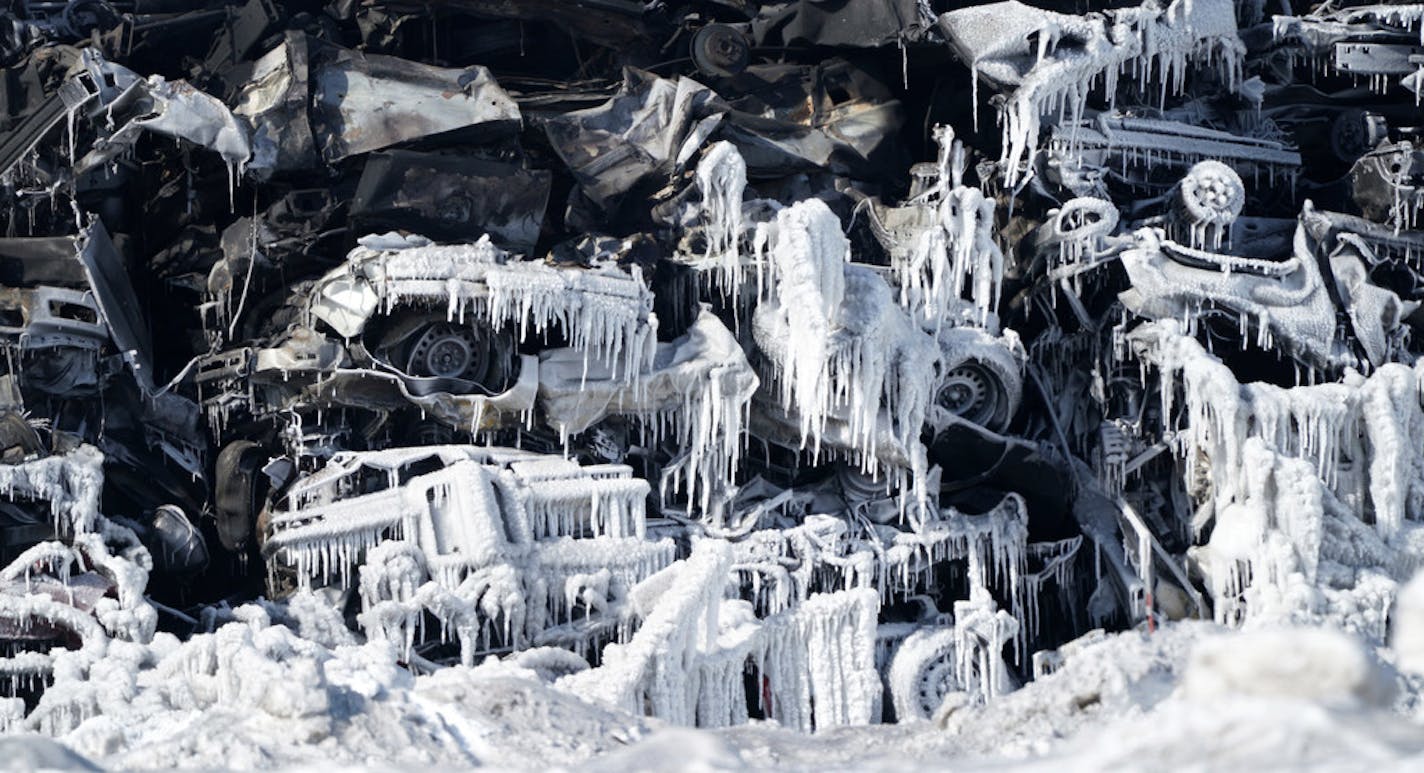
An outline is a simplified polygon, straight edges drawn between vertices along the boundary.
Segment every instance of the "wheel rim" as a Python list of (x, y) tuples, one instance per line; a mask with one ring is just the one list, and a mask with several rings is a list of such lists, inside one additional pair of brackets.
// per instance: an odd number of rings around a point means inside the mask
[(966, 363), (951, 370), (946, 376), (937, 394), (936, 401), (938, 405), (957, 417), (985, 427), (994, 420), (1000, 409), (1002, 398), (998, 384), (990, 372), (978, 363)]
[(947, 656), (928, 662), (918, 681), (918, 697), (923, 716), (932, 717), (956, 684), (953, 664)]
[(406, 370), (412, 374), (445, 378), (458, 378), (477, 382), (481, 381), (489, 366), (489, 354), (487, 344), (476, 336), (472, 329), (445, 323), (437, 323), (430, 326), (422, 333), (411, 351)]

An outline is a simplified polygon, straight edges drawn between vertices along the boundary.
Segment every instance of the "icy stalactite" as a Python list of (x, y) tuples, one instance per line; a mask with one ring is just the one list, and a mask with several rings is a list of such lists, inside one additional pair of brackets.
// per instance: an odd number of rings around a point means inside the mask
[(15, 465), (0, 465), (0, 493), (7, 499), (23, 498), (48, 502), (58, 531), (62, 536), (89, 532), (95, 529), (99, 518), (99, 498), (103, 484), (102, 455), (92, 446), (84, 445), (67, 454), (49, 456)]
[(971, 598), (954, 603), (955, 674), (960, 687), (981, 701), (987, 701), (1013, 688), (1003, 656), (1004, 647), (1019, 635), (1019, 625), (1013, 616), (998, 608), (991, 595), (971, 577)]
[[(334, 458), (325, 470), (296, 485), (288, 497), (290, 509), (274, 511), (265, 552), (295, 569), (301, 582), (328, 581), (335, 576), (348, 577), (364, 552), (386, 538), (415, 540), (433, 565), (441, 563), (435, 556), (452, 556), (458, 566), (517, 559), (528, 553), (531, 539), (586, 534), (618, 537), (642, 535), (648, 483), (631, 477), (631, 469), (623, 465), (581, 466), (558, 457), (542, 457), (517, 451), (465, 446), (446, 446), (359, 453)], [(402, 462), (432, 457), (442, 458), (447, 466), (409, 480), (405, 486), (342, 499), (341, 487), (363, 469), (380, 471), (393, 479)]]
[(626, 477), (598, 480), (561, 479), (541, 481), (525, 490), (524, 504), (535, 538), (539, 539), (579, 533), (584, 528), (590, 528), (593, 536), (625, 537), (642, 536), (644, 499), (648, 490), (647, 481)]
[(1249, 616), (1260, 619), (1279, 619), (1301, 603), (1300, 596), (1314, 580), (1314, 567), (1318, 563), (1324, 511), (1323, 487), (1309, 464), (1302, 460), (1278, 456), (1259, 438), (1251, 438), (1242, 446), (1242, 496), (1219, 512), (1210, 543), (1196, 553), (1209, 581), (1217, 621), (1236, 625)]
[[(1360, 29), (1369, 29), (1368, 25), (1386, 25), (1401, 31), (1418, 30), (1420, 45), (1424, 47), (1424, 4), (1412, 3), (1366, 4), (1336, 9), (1327, 4), (1319, 6), (1315, 11), (1303, 17), (1277, 15), (1272, 17), (1272, 35), (1277, 43), (1284, 43), (1292, 64), (1301, 56), (1312, 68), (1325, 71), (1327, 64), (1339, 73), (1351, 74), (1359, 84), (1360, 74), (1342, 66), (1338, 59), (1337, 42), (1347, 40)], [(1370, 74), (1367, 84), (1371, 91), (1382, 94), (1388, 91), (1393, 79), (1386, 74)], [(1408, 75), (1403, 81), (1408, 88)]]
[(310, 313), (345, 336), (356, 336), (379, 306), (388, 313), (400, 304), (445, 305), (449, 321), (466, 322), (469, 314), (489, 324), (515, 326), (521, 341), (533, 335), (545, 335), (557, 327), (567, 335), (572, 346), (614, 371), (619, 379), (630, 380), (642, 372), (650, 360), (656, 343), (656, 318), (652, 311), (653, 296), (636, 265), (627, 272), (611, 263), (588, 268), (569, 268), (512, 259), (485, 236), (474, 244), (437, 246), (423, 240), (367, 240), (348, 255), (346, 266), (334, 270), (322, 279), (311, 298)]
[(876, 615), (879, 609), (878, 595), (868, 588), (813, 595), (797, 609), (768, 618), (763, 624), (762, 644), (754, 655), (758, 673), (763, 674), (765, 687), (760, 697), (767, 716), (787, 726), (807, 731), (842, 726), (867, 724), (878, 719), (883, 688), (875, 664)]
[(740, 466), (747, 408), (760, 383), (737, 339), (711, 310), (703, 307), (687, 332), (672, 342), (660, 343), (648, 369), (629, 386), (603, 377), (607, 374), (597, 368), (589, 369), (586, 380), (573, 349), (548, 350), (541, 356), (539, 401), (547, 421), (565, 437), (585, 430), (610, 413), (635, 419), (644, 445), (655, 446), (671, 436), (686, 453), (663, 469), (658, 491), (664, 500), (675, 490), (683, 491), (691, 505), (716, 518), (719, 502)]
[(697, 686), (690, 677), (696, 673), (698, 653), (713, 648), (718, 632), (718, 615), (726, 576), (731, 564), (731, 550), (725, 542), (706, 540), (699, 542), (688, 559), (668, 567), (647, 581), (660, 590), (653, 598), (643, 599), (645, 617), (640, 629), (627, 644), (606, 646), (601, 667), (562, 678), (555, 684), (585, 698), (613, 705), (635, 714), (648, 714), (682, 726), (696, 724)]
[(1020, 585), (1021, 600), (1015, 600), (1016, 607), (1024, 611), (1016, 618), (1020, 624), (1023, 639), (1030, 644), (1036, 640), (1040, 631), (1040, 606), (1044, 587), (1051, 582), (1057, 589), (1064, 612), (1071, 616), (1077, 613), (1070, 606), (1075, 603), (1078, 587), (1075, 566), (1077, 556), (1084, 538), (1080, 535), (1071, 538), (1049, 543), (1032, 543), (1028, 545), (1028, 555), (1043, 564), (1038, 572), (1026, 572)]
[[(1060, 208), (1049, 212), (1052, 241), (1057, 242), (1057, 262), (1054, 268), (1067, 269), (1084, 264), (1104, 253), (1107, 248), (1107, 240), (1116, 230), (1121, 216), (1118, 209), (1108, 200), (1085, 196), (1071, 199)], [(1072, 277), (1072, 288), (1081, 295), (1081, 275), (1075, 272)]]
[(723, 590), (734, 556), (724, 541), (705, 539), (697, 543), (691, 556), (655, 575), (633, 591), (632, 604), (645, 616), (639, 631), (627, 644), (607, 646), (601, 667), (562, 678), (557, 685), (578, 695), (679, 724), (723, 725), (746, 721), (744, 671), (749, 662), (764, 679), (763, 711), (785, 725), (807, 729), (870, 723), (878, 714), (881, 686), (873, 657), (879, 596), (869, 588), (811, 596), (796, 608), (758, 622), (748, 602), (723, 599)]
[(1319, 613), (1333, 596), (1324, 571), (1331, 534), (1348, 525), (1371, 532), (1384, 551), (1391, 542), (1408, 538), (1409, 524), (1424, 515), (1424, 458), (1408, 439), (1424, 431), (1419, 372), (1400, 364), (1386, 364), (1367, 378), (1351, 373), (1340, 383), (1284, 389), (1266, 384), (1238, 384), (1230, 370), (1172, 323), (1155, 323), (1136, 330), (1131, 338), (1162, 372), (1162, 400), (1169, 416), (1179, 382), (1184, 399), (1184, 427), (1176, 436), (1177, 451), (1184, 463), (1187, 487), (1205, 498), (1199, 523), (1215, 520), (1209, 543), (1193, 550), (1209, 581), (1218, 620), (1233, 624), (1245, 620), (1284, 619), (1302, 612)]
[(697, 726), (705, 728), (729, 727), (745, 724), (750, 720), (746, 690), (746, 679), (749, 660), (760, 643), (762, 627), (749, 605), (744, 602), (724, 600), (719, 611), (719, 629), (714, 648), (699, 654), (691, 680), (695, 683)]
[(0, 465), (0, 476), (6, 496), (45, 501), (55, 515), (55, 532), (68, 542), (41, 542), (25, 550), (0, 571), (0, 615), (13, 630), (34, 631), (39, 638), (77, 641), (80, 649), (20, 652), (0, 663), (0, 676), (11, 681), (37, 685), (48, 677), (56, 658), (68, 657), (72, 663), (86, 663), (102, 655), (111, 639), (143, 643), (150, 641), (157, 625), (157, 613), (144, 596), (153, 560), (132, 531), (109, 520), (98, 511), (99, 493), (103, 484), (102, 455), (92, 446), (82, 445), (72, 451), (14, 465)]
[[(532, 263), (509, 264), (487, 276), (490, 297), (489, 312), (493, 320), (519, 325), (521, 341), (531, 331), (541, 335), (556, 323), (568, 333), (573, 346), (597, 357), (625, 379), (631, 379), (641, 372), (656, 343), (656, 319), (651, 310), (651, 295), (637, 267), (633, 266), (631, 283), (639, 295), (632, 303), (625, 292), (630, 280), (618, 270), (607, 278), (596, 272), (572, 272)], [(616, 292), (604, 292), (605, 286)]]
[(1419, 367), (1412, 369), (1400, 364), (1391, 363), (1382, 366), (1366, 380), (1360, 392), (1360, 419), (1363, 425), (1369, 462), (1369, 495), (1377, 530), (1387, 538), (1399, 533), (1407, 518), (1424, 518), (1424, 455), (1419, 448), (1419, 438), (1424, 437), (1424, 413), (1421, 409), (1420, 391), (1424, 384)]
[[(845, 424), (849, 449), (864, 472), (874, 475), (881, 465), (876, 449), (885, 434), (909, 457), (923, 460), (919, 438), (928, 406), (933, 397), (940, 355), (935, 340), (920, 330), (896, 302), (888, 285), (871, 269), (847, 263), (849, 248), (838, 219), (822, 201), (810, 199), (778, 212), (774, 233), (765, 245), (777, 297), (760, 303), (752, 320), (757, 344), (769, 361), (772, 389), (780, 391), (782, 409), (798, 418), (801, 438), (817, 458), (834, 422)], [(925, 502), (924, 469), (912, 470), (917, 502)]]
[[(542, 608), (546, 616), (544, 624), (557, 625), (587, 617), (591, 611), (585, 603), (582, 610), (576, 608), (575, 600), (582, 604), (582, 593), (588, 589), (591, 580), (601, 588), (602, 597), (606, 605), (625, 599), (637, 584), (670, 566), (676, 557), (675, 543), (669, 539), (652, 541), (635, 538), (586, 540), (563, 539), (538, 544), (533, 560), (534, 570), (542, 581), (530, 594), (531, 603)], [(625, 637), (632, 629), (625, 626), (619, 628), (620, 637)], [(571, 600), (569, 590), (579, 587), (577, 598)], [(596, 579), (599, 574), (607, 574), (606, 580)]]
[(359, 583), (358, 588), (364, 619), (358, 618), (368, 637), (398, 643), (402, 651), (407, 650), (412, 643), (422, 609), (415, 601), (417, 592), (424, 584), (428, 575), (424, 554), (412, 543), (392, 540), (380, 543), (366, 551), (365, 561), (359, 568)]
[(840, 222), (823, 203), (813, 201), (800, 203), (779, 213), (777, 217), (775, 239), (770, 256), (774, 288), (789, 330), (797, 331), (798, 342), (786, 342), (786, 357), (780, 365), (783, 406), (796, 406), (801, 416), (803, 437), (813, 436), (824, 422), (832, 399), (831, 375), (828, 371), (832, 353), (831, 334), (841, 326), (842, 305), (846, 292), (846, 263), (849, 258), (849, 244), (841, 232)]
[(408, 516), (401, 497), (380, 497), (381, 510), (373, 507), (378, 502), (368, 499), (351, 502), (337, 502), (321, 507), (319, 520), (310, 523), (302, 511), (274, 516), (269, 523), (274, 535), (269, 543), (272, 553), (280, 562), (293, 568), (300, 582), (308, 585), (315, 580), (324, 583), (334, 578), (345, 582), (362, 554), (388, 536), (400, 537)]
[[(555, 626), (565, 626), (591, 617), (604, 618), (617, 639), (632, 634), (618, 606), (633, 586), (671, 564), (676, 550), (672, 540), (645, 540), (645, 502), (650, 488), (624, 465), (581, 465), (565, 459), (497, 448), (441, 446), (339, 455), (325, 469), (294, 485), (287, 499), (298, 506), (273, 516), (266, 548), (273, 561), (294, 571), (302, 588), (358, 574), (363, 611), (358, 619), (368, 636), (407, 652), (420, 633), (427, 611), (440, 623), (440, 637), (459, 641), (463, 661), (472, 665), (478, 654), (499, 643), (522, 646)], [(434, 456), (447, 466), (406, 480), (403, 486), (342, 499), (340, 492), (353, 475), (395, 475), (405, 464)], [(593, 626), (583, 631), (565, 631), (574, 647), (586, 647), (602, 628)]]
[(962, 185), (964, 159), (962, 145), (955, 139), (951, 127), (936, 127), (934, 136), (940, 147), (937, 181), (926, 191), (905, 205), (909, 208), (923, 210), (926, 224), (915, 236), (913, 243), (904, 255), (892, 254), (892, 269), (899, 279), (901, 301), (924, 326), (935, 328), (952, 318), (967, 285), (981, 326), (997, 310), (1003, 270), (1003, 255), (994, 240), (995, 203), (978, 189)]
[(873, 548), (860, 540), (851, 539), (849, 526), (843, 518), (826, 515), (808, 515), (800, 525), (784, 529), (758, 529), (733, 544), (734, 555), (733, 576), (735, 586), (749, 596), (754, 609), (761, 614), (774, 615), (802, 604), (815, 592), (870, 588), (885, 589), (888, 585), (882, 574), (884, 565)]
[(709, 374), (704, 389), (686, 392), (684, 407), (672, 415), (675, 435), (686, 452), (685, 461), (675, 465), (661, 483), (665, 500), (667, 488), (684, 490), (690, 502), (697, 503), (704, 515), (713, 511), (713, 497), (724, 493), (724, 482), (734, 480), (740, 464), (746, 409), (750, 394), (744, 387), (746, 381), (741, 370), (729, 367), (719, 367)]
[(743, 230), (742, 201), (747, 184), (747, 171), (745, 162), (734, 145), (725, 141), (712, 144), (697, 166), (695, 179), (703, 198), (702, 214), (706, 244), (701, 263), (716, 268), (720, 291), (735, 303), (744, 277), (740, 243)]
[(887, 549), (881, 562), (882, 588), (887, 595), (913, 592), (927, 581), (934, 565), (951, 560), (968, 560), (980, 585), (999, 587), (1012, 604), (1011, 615), (1016, 624), (1015, 654), (1021, 660), (1027, 644), (1026, 635), (1038, 629), (1037, 606), (1026, 598), (1027, 558), (1028, 553), (1027, 508), (1017, 495), (1009, 495), (1003, 503), (986, 514), (969, 516), (947, 509), (940, 518), (922, 526), (917, 532), (896, 532), (893, 545)]
[(67, 652), (86, 663), (94, 661), (103, 655), (109, 643), (109, 638), (97, 620), (90, 614), (58, 599), (42, 594), (23, 595), (5, 593), (0, 595), (0, 620), (4, 621), (7, 627), (21, 632), (36, 631), (54, 632), (56, 638), (71, 638), (79, 643), (78, 650), (22, 651), (8, 657), (0, 658), (0, 679), (12, 689), (23, 682), (37, 683), (51, 676), (58, 653)]
[[(1179, 380), (1185, 398), (1183, 430), (1176, 436), (1189, 490), (1209, 482), (1215, 513), (1244, 496), (1240, 449), (1248, 438), (1260, 437), (1279, 453), (1311, 462), (1317, 476), (1343, 501), (1368, 502), (1377, 531), (1387, 539), (1397, 532), (1404, 518), (1424, 517), (1424, 458), (1402, 439), (1418, 431), (1422, 421), (1418, 392), (1421, 381), (1418, 371), (1396, 364), (1383, 366), (1368, 378), (1349, 373), (1343, 382), (1286, 389), (1263, 383), (1239, 384), (1229, 369), (1171, 321), (1145, 325), (1131, 335), (1134, 342), (1161, 371), (1161, 395), (1165, 415), (1171, 415)], [(1344, 463), (1349, 459), (1365, 461), (1365, 492), (1353, 490), (1362, 472)]]
[[(1237, 35), (1234, 5), (1226, 0), (1175, 0), (1164, 9), (1152, 1), (1140, 7), (1111, 11), (1102, 17), (1077, 17), (1053, 13), (1041, 37), (1036, 64), (1028, 71), (1000, 109), (1004, 138), (1003, 171), (1008, 186), (1017, 184), (1023, 165), (1033, 166), (1041, 117), (1056, 110), (1060, 123), (1081, 121), (1090, 91), (1101, 82), (1110, 103), (1116, 94), (1119, 76), (1125, 72), (1144, 85), (1155, 77), (1160, 85), (1160, 97), (1182, 91), (1189, 65), (1215, 66), (1230, 91), (1239, 89), (1245, 47)], [(1060, 40), (1072, 40), (1078, 46), (1058, 50)]]

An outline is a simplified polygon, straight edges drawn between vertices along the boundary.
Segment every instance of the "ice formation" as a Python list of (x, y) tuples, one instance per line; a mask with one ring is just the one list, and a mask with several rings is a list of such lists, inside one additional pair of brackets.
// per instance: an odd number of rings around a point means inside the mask
[(623, 599), (634, 585), (668, 565), (674, 557), (671, 540), (645, 540), (644, 502), (650, 488), (623, 465), (581, 466), (565, 459), (509, 450), (448, 446), (347, 454), (333, 459), (326, 468), (287, 493), (290, 509), (272, 513), (263, 550), (274, 559), (272, 583), (276, 588), (282, 568), (289, 568), (300, 588), (336, 582), (346, 586), (359, 575), (363, 611), (361, 619), (369, 637), (390, 640), (408, 650), (427, 611), (458, 639), (465, 663), (497, 642), (518, 645), (555, 626), (572, 624), (579, 604), (586, 619), (596, 610), (607, 615), (611, 629), (626, 635), (629, 627), (609, 601)]
[(82, 445), (65, 454), (58, 454), (0, 467), (8, 497), (40, 502), (55, 514), (54, 532), (65, 540), (40, 542), (19, 553), (0, 572), (0, 621), (10, 642), (6, 657), (0, 658), (0, 680), (12, 694), (42, 688), (66, 668), (86, 669), (105, 656), (112, 640), (145, 645), (154, 635), (157, 618), (145, 595), (152, 559), (130, 530), (109, 520), (98, 511), (103, 455), (92, 446)]
[[(1119, 78), (1126, 76), (1144, 90), (1155, 81), (1161, 100), (1182, 90), (1190, 64), (1216, 66), (1226, 87), (1233, 91), (1239, 88), (1245, 47), (1237, 36), (1234, 5), (1218, 0), (1175, 0), (1163, 9), (1153, 1), (1136, 8), (1123, 8), (1083, 17), (1039, 11), (1036, 34), (998, 47), (986, 46), (972, 66), (978, 75), (1001, 80), (1012, 65), (997, 61), (1021, 53), (1036, 58), (1027, 71), (1010, 76), (1013, 87), (999, 113), (1003, 128), (1003, 173), (1009, 186), (1019, 182), (1024, 166), (1033, 166), (1042, 116), (1054, 112), (1062, 123), (1081, 120), (1089, 94), (1100, 82), (1110, 103), (1116, 98)], [(1006, 3), (959, 11), (966, 29), (976, 24), (971, 15), (998, 12)], [(995, 23), (987, 17), (976, 20), (983, 30), (992, 28)]]
[[(230, 23), (187, 82), (128, 70), (157, 50), (142, 24), (17, 6), (0, 57), (20, 84), (0, 117), (0, 196), (11, 204), (0, 249), (0, 522), (0, 728), (57, 736), (119, 764), (179, 765), (194, 738), (233, 743), (221, 764), (321, 763), (570, 767), (664, 725), (709, 728), (746, 763), (755, 738), (817, 731), (801, 750), (829, 748), (888, 720), (925, 749), (1064, 735), (1104, 712), (1187, 712), (1193, 701), (1305, 701), (1379, 713), (1393, 695), (1357, 637), (1417, 671), (1424, 505), (1423, 241), (1417, 104), (1424, 91), (1424, 5), (1318, 6), (1270, 19), (1258, 0), (1157, 0), (1076, 15), (1011, 1), (886, 15), (859, 2), (651, 5), (634, 14), (590, 5), (571, 15), (517, 2), (495, 16), (445, 7), (430, 34), (366, 4), (334, 3), (320, 27), (276, 4), (258, 42)], [(493, 67), (435, 68), (388, 52), (458, 63), (517, 27), (521, 54)], [(996, 90), (1002, 145), (976, 149), (980, 83)], [(1187, 665), (1186, 644), (1226, 626), (1256, 631), (1202, 647)], [(573, 37), (571, 56), (524, 57), (525, 33), (540, 46)], [(968, 70), (969, 90), (946, 77), (944, 43)], [(1269, 633), (1282, 623), (1335, 627), (1347, 634)], [(544, 730), (540, 755), (500, 754)], [(934, 140), (938, 155), (904, 171), (901, 160)], [(129, 214), (135, 192), (150, 196), (151, 218)], [(1175, 725), (1137, 744), (1180, 744)], [(899, 87), (876, 74), (898, 52)], [(152, 23), (210, 24), (217, 11)], [(139, 44), (119, 55), (113, 29)]]
[(680, 489), (701, 512), (715, 515), (714, 498), (725, 495), (723, 481), (732, 481), (740, 464), (746, 409), (760, 382), (733, 334), (705, 307), (686, 333), (668, 344), (659, 343), (647, 370), (629, 385), (582, 366), (582, 355), (573, 349), (546, 351), (540, 359), (540, 405), (549, 421), (566, 437), (583, 431), (609, 413), (632, 417), (641, 423), (646, 441), (654, 444), (670, 434), (687, 453), (664, 477), (659, 488), (664, 499), (672, 489)]
[(360, 246), (348, 256), (348, 264), (327, 275), (313, 297), (311, 313), (347, 338), (360, 333), (370, 315), (380, 307), (388, 311), (401, 304), (444, 304), (448, 320), (466, 323), (467, 313), (498, 326), (512, 325), (521, 341), (533, 335), (548, 335), (556, 325), (588, 360), (599, 362), (627, 381), (643, 371), (656, 339), (656, 318), (652, 313), (652, 295), (635, 266), (629, 273), (610, 265), (595, 270), (563, 269), (536, 262), (514, 260), (485, 238), (472, 245), (440, 246), (421, 241), (373, 242), (378, 248)]
[(724, 600), (722, 591), (733, 559), (729, 544), (707, 539), (698, 544), (689, 558), (652, 577), (634, 591), (634, 599), (645, 617), (639, 630), (627, 644), (607, 647), (602, 667), (565, 677), (559, 684), (589, 698), (686, 725), (717, 726), (745, 723), (748, 717), (742, 673), (751, 665), (763, 686), (757, 699), (768, 717), (803, 730), (869, 723), (878, 717), (881, 687), (874, 660), (875, 618), (879, 605), (876, 593), (864, 590), (812, 595), (798, 608), (757, 620), (745, 602)]
[(888, 285), (869, 268), (848, 263), (848, 245), (835, 215), (822, 203), (813, 198), (779, 212), (760, 259), (770, 264), (776, 297), (758, 306), (753, 322), (757, 342), (768, 356), (771, 387), (780, 392), (782, 408), (799, 417), (801, 439), (818, 455), (831, 422), (845, 423), (849, 449), (864, 471), (874, 473), (881, 465), (876, 453), (882, 435), (890, 437), (907, 459), (923, 500), (923, 464), (918, 437), (934, 389), (939, 352), (934, 340), (920, 330), (896, 302)]
[[(1198, 526), (1214, 519), (1216, 527), (1202, 555), (1219, 621), (1237, 622), (1251, 614), (1286, 616), (1320, 606), (1314, 599), (1319, 565), (1331, 549), (1326, 543), (1335, 520), (1368, 524), (1383, 542), (1376, 551), (1387, 556), (1387, 544), (1405, 538), (1409, 523), (1420, 519), (1424, 493), (1424, 457), (1406, 440), (1423, 430), (1418, 370), (1398, 364), (1386, 364), (1367, 378), (1354, 374), (1341, 383), (1283, 388), (1261, 383), (1240, 384), (1229, 369), (1169, 321), (1145, 326), (1132, 334), (1135, 344), (1159, 370), (1164, 415), (1170, 416), (1180, 387), (1182, 427), (1175, 435), (1188, 490), (1202, 492)], [(1256, 595), (1253, 609), (1247, 587), (1270, 588), (1271, 596)]]
[(65, 536), (95, 531), (100, 517), (99, 502), (103, 482), (102, 455), (92, 446), (83, 446), (67, 455), (54, 455), (19, 464), (0, 465), (0, 490), (7, 499), (25, 499), (46, 502), (55, 520), (56, 531)]
[(719, 290), (736, 301), (744, 279), (743, 260), (741, 245), (744, 227), (743, 214), (743, 197), (747, 184), (746, 164), (736, 147), (728, 142), (718, 142), (711, 146), (697, 166), (696, 173), (697, 184), (703, 195), (702, 212), (705, 223), (706, 245), (702, 260), (716, 270)]
[(936, 183), (903, 207), (916, 215), (916, 227), (910, 233), (893, 235), (903, 243), (910, 242), (910, 249), (902, 254), (892, 254), (892, 267), (900, 282), (901, 303), (924, 325), (936, 329), (952, 318), (967, 288), (981, 326), (997, 311), (1002, 281), (1004, 257), (994, 239), (995, 204), (979, 190), (962, 184), (965, 163), (963, 148), (949, 127), (942, 126), (935, 129), (935, 138), (940, 147)]

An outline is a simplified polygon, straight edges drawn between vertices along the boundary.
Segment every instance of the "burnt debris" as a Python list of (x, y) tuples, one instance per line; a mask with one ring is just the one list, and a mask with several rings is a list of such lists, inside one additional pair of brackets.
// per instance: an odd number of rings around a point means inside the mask
[[(101, 656), (105, 640), (208, 634), (244, 603), (316, 594), (359, 639), (390, 642), (397, 660), (417, 670), (511, 654), (573, 690), (688, 723), (719, 726), (763, 715), (801, 728), (931, 716), (951, 690), (986, 700), (1052, 667), (1056, 647), (1086, 632), (1196, 616), (1234, 623), (1279, 607), (1296, 580), (1328, 599), (1355, 586), (1330, 534), (1371, 541), (1381, 576), (1400, 571), (1409, 540), (1394, 539), (1424, 512), (1416, 340), (1424, 291), (1424, 5), (1312, 5), (1213, 0), (1138, 3), (686, 0), (207, 2), (11, 2), (0, 18), (0, 486), (0, 682), (32, 711), (61, 651)], [(822, 638), (829, 623), (851, 633), (832, 656)]]

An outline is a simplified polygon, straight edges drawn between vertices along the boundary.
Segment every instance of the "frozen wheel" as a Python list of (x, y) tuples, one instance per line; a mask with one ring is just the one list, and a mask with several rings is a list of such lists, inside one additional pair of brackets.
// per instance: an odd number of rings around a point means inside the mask
[(918, 630), (905, 639), (892, 659), (889, 674), (891, 695), (897, 719), (902, 722), (917, 719), (931, 719), (948, 694), (960, 690), (955, 671), (954, 629), (937, 627)]
[(978, 359), (969, 359), (950, 369), (942, 381), (936, 394), (936, 405), (958, 418), (994, 431), (1002, 431), (1008, 424), (1016, 407), (1016, 390), (1005, 379), (1001, 371)]

